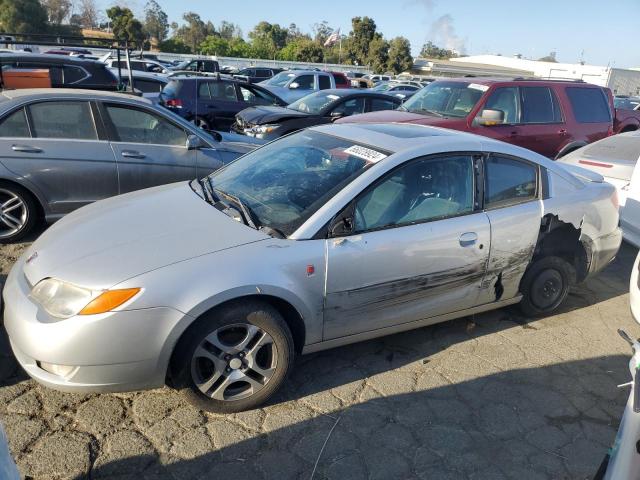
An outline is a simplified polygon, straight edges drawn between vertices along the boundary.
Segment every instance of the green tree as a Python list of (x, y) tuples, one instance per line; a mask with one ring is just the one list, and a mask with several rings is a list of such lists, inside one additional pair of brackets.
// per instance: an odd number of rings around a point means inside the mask
[(121, 41), (128, 41), (130, 46), (135, 46), (138, 48), (142, 48), (146, 37), (142, 23), (134, 17), (133, 13), (130, 9), (116, 6), (109, 8), (106, 12), (108, 17), (111, 21), (114, 38)]
[(321, 63), (324, 59), (324, 52), (322, 47), (315, 42), (309, 39), (305, 38), (297, 42), (296, 60), (304, 62)]
[[(352, 18), (352, 30), (349, 35), (348, 47), (347, 54), (351, 61), (360, 65), (366, 65), (370, 60), (369, 50), (373, 40), (382, 40), (382, 35), (376, 31), (377, 27), (373, 19), (366, 17), (356, 17)], [(382, 45), (378, 42), (378, 48)]]
[(389, 42), (387, 70), (392, 71), (397, 74), (411, 69), (413, 65), (413, 58), (411, 54), (411, 46), (409, 40), (404, 37), (396, 37)]
[(208, 55), (212, 55), (229, 56), (230, 48), (230, 41), (217, 35), (208, 35), (201, 43), (199, 47), (199, 51), (203, 54)]
[(286, 46), (288, 35), (288, 30), (277, 24), (271, 24), (265, 21), (262, 21), (254, 27), (254, 28), (249, 34), (253, 51), (256, 58), (274, 58), (280, 50)]
[(198, 14), (193, 12), (188, 12), (183, 15), (183, 19), (186, 23), (178, 28), (175, 33), (175, 37), (181, 40), (184, 44), (189, 45), (193, 52), (197, 51), (199, 46), (207, 36), (215, 34), (215, 28), (211, 22), (204, 22)]
[(47, 12), (48, 20), (51, 24), (58, 25), (62, 24), (64, 20), (68, 18), (72, 5), (71, 0), (41, 0), (42, 5), (44, 6)]
[(227, 21), (222, 21), (218, 28), (218, 33), (223, 39), (230, 40), (233, 38), (242, 38), (242, 31), (238, 25)]
[(326, 20), (321, 21), (323, 22), (315, 23), (312, 28), (313, 36), (314, 41), (320, 45), (324, 45), (324, 44), (333, 31)]
[(147, 33), (158, 41), (158, 43), (164, 41), (167, 37), (169, 27), (168, 16), (162, 9), (158, 3), (154, 0), (149, 0), (145, 6), (145, 19), (144, 26)]
[(187, 45), (183, 43), (180, 39), (176, 38), (170, 38), (158, 44), (158, 47), (160, 51), (168, 53), (192, 53), (191, 48)]
[(389, 43), (381, 36), (375, 36), (369, 45), (369, 50), (366, 64), (368, 64), (374, 72), (384, 73), (386, 71), (389, 58)]
[(47, 11), (38, 0), (0, 0), (0, 30), (5, 32), (18, 33), (41, 33), (47, 31)]
[(435, 59), (447, 59), (452, 58), (458, 56), (454, 51), (438, 47), (431, 41), (429, 41), (423, 45), (420, 53), (420, 57), (430, 58)]

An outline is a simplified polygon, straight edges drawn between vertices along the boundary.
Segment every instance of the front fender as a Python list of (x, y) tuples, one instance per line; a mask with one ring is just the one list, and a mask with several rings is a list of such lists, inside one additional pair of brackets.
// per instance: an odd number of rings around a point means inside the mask
[[(163, 267), (122, 282), (116, 288), (144, 288), (144, 294), (127, 308), (137, 309), (158, 306), (169, 306), (182, 312), (185, 316), (174, 325), (163, 349), (162, 358), (167, 361), (175, 344), (187, 328), (200, 316), (212, 308), (233, 299), (255, 295), (268, 295), (285, 301), (295, 308), (304, 322), (306, 334), (305, 344), (322, 341), (322, 314), (325, 271), (324, 252), (324, 240), (299, 241), (274, 238), (204, 255)], [(313, 265), (315, 271), (311, 274), (306, 273), (309, 265)]]

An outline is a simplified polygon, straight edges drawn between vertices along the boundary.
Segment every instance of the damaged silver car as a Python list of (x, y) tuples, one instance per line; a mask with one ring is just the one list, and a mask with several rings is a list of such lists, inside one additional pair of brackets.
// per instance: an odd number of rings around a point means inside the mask
[(573, 167), (572, 171), (528, 150), (486, 138), (449, 130), (405, 124), (349, 124), (314, 127), (272, 142), (203, 179), (153, 188), (101, 201), (70, 214), (47, 230), (14, 265), (4, 288), (5, 323), (15, 355), (28, 374), (45, 385), (65, 391), (123, 391), (173, 385), (202, 407), (219, 413), (251, 409), (266, 401), (284, 382), (295, 356), (519, 303), (527, 315), (549, 314), (563, 302), (570, 284), (581, 281), (606, 266), (616, 256), (621, 240), (615, 189), (596, 174)]

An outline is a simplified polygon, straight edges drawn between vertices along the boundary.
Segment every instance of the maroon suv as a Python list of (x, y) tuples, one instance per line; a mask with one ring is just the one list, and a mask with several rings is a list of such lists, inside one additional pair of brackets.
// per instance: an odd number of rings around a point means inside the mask
[(395, 111), (383, 111), (347, 117), (337, 122), (401, 122), (437, 126), (483, 135), (530, 149), (551, 158), (558, 158), (582, 146), (613, 134), (613, 99), (608, 89), (578, 81), (472, 78), (436, 80), (422, 89)]

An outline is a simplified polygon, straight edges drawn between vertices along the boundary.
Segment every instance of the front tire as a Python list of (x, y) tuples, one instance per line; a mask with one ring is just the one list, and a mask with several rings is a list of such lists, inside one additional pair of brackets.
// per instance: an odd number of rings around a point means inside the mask
[(567, 296), (570, 285), (575, 282), (575, 271), (569, 263), (559, 257), (549, 256), (536, 261), (530, 266), (523, 277), (520, 290), (523, 296), (519, 306), (521, 310), (527, 317), (535, 317), (552, 313), (561, 305)]
[(282, 385), (291, 369), (295, 355), (293, 339), (290, 330), (280, 313), (269, 304), (258, 301), (246, 300), (241, 303), (237, 302), (212, 312), (189, 329), (179, 344), (175, 366), (180, 370), (175, 381), (191, 403), (204, 410), (217, 413), (232, 413), (256, 408), (270, 398)]
[(32, 231), (38, 220), (38, 207), (37, 203), (31, 194), (19, 186), (10, 183), (0, 182), (0, 242), (4, 243), (13, 242), (21, 239)]

